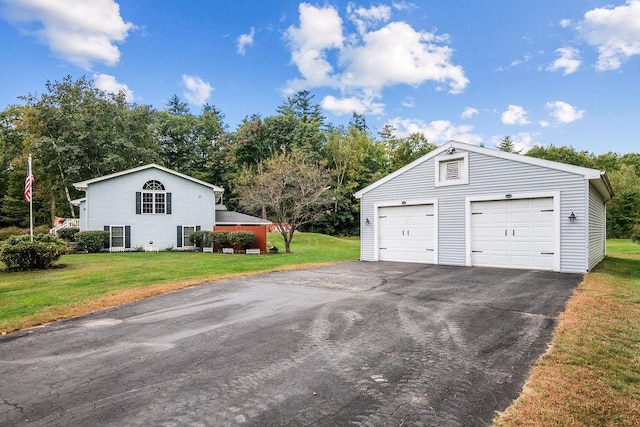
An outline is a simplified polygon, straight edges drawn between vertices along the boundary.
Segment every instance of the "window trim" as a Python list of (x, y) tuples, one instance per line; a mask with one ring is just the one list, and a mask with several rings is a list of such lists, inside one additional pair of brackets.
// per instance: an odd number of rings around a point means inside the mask
[[(124, 225), (109, 225), (109, 248), (126, 248), (126, 226)], [(113, 243), (113, 236), (114, 238), (113, 232), (114, 228), (120, 228), (122, 231), (122, 246), (114, 246)]]
[[(136, 192), (136, 214), (151, 215), (160, 215), (171, 214), (171, 193), (166, 191), (164, 184), (160, 181), (156, 180), (148, 180), (143, 185), (141, 191)], [(149, 187), (153, 187), (155, 189), (150, 189)]]
[(195, 245), (189, 241), (189, 235), (185, 235), (185, 229), (187, 228), (191, 228), (194, 230), (189, 233), (190, 234), (193, 232), (198, 231), (198, 226), (189, 224), (190, 225), (182, 225), (182, 247), (185, 248), (195, 248)]
[[(468, 152), (461, 152), (447, 155), (439, 156), (434, 159), (435, 179), (435, 187), (457, 185), (469, 184), (469, 169)], [(446, 179), (446, 173), (443, 180), (441, 172), (443, 168), (446, 170), (446, 164), (453, 161), (460, 161), (459, 170), (459, 179)]]

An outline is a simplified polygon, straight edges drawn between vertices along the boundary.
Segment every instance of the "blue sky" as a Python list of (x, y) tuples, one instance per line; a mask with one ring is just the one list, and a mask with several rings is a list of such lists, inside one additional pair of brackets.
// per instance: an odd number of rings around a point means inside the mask
[(432, 143), (441, 144), (450, 139), (492, 147), (508, 134), (525, 150), (536, 144), (571, 146), (598, 154), (610, 151), (619, 153), (640, 152), (640, 0), (597, 1), (593, 0), (487, 0), (481, 1), (453, 0), (370, 2), (327, 1), (323, 2), (224, 0), (215, 1), (101, 0), (0, 0), (0, 57), (0, 109), (19, 102), (18, 96), (44, 92), (46, 80), (59, 80), (66, 76), (94, 78), (98, 87), (111, 91), (125, 89), (133, 102), (163, 109), (173, 93), (188, 101), (192, 112), (199, 113), (205, 101), (222, 110), (232, 131), (247, 114), (272, 115), (288, 94), (309, 89), (331, 124), (347, 124), (354, 110), (364, 114), (373, 132), (394, 124), (399, 135), (422, 131)]

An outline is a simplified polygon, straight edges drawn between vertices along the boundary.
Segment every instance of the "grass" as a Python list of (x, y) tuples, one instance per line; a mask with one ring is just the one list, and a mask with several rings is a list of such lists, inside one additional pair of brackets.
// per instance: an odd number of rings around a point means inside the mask
[(567, 308), (561, 316), (549, 349), (535, 365), (521, 395), (508, 409), (493, 421), (495, 426), (637, 426), (640, 422), (640, 246), (627, 240), (609, 240), (607, 259), (585, 277), (568, 303)]
[[(57, 268), (43, 271), (17, 272), (0, 271), (0, 332), (4, 333), (61, 319), (80, 315), (108, 307), (167, 292), (216, 280), (259, 272), (283, 270), (309, 265), (339, 262), (359, 259), (359, 239), (343, 239), (312, 233), (297, 233), (292, 242), (290, 254), (281, 253), (277, 255), (229, 255), (193, 252), (127, 253), (117, 253), (66, 255), (61, 258)], [(280, 248), (284, 248), (281, 236), (274, 234), (269, 236), (271, 242)]]

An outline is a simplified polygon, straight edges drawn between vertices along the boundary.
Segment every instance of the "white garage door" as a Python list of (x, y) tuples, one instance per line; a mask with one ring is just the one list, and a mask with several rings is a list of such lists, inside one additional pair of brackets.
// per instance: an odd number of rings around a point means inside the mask
[(471, 203), (471, 265), (542, 269), (552, 270), (554, 266), (554, 207), (553, 198), (534, 198), (493, 201), (480, 201)]
[(379, 259), (385, 261), (434, 263), (434, 250), (435, 246), (434, 237), (434, 207), (431, 203), (426, 205), (409, 205), (386, 207), (379, 208)]

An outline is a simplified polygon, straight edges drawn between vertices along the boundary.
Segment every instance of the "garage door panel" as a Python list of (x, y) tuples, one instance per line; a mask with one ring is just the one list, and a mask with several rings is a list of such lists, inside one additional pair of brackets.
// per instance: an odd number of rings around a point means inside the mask
[(419, 262), (426, 263), (433, 263), (435, 243), (434, 205), (404, 205), (400, 206), (384, 207), (379, 208), (379, 235), (378, 239), (379, 259), (385, 261)]
[(471, 261), (473, 265), (480, 265), (525, 268), (553, 269), (554, 253), (554, 225), (553, 198), (540, 198), (538, 199), (518, 199), (476, 202), (471, 202), (471, 212), (481, 212), (481, 215), (471, 215)]

